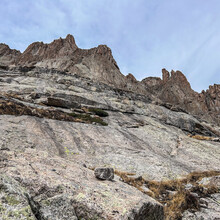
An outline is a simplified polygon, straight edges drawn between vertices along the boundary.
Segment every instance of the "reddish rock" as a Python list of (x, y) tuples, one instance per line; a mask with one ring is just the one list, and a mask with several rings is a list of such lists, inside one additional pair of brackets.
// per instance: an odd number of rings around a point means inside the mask
[(209, 86), (209, 89), (200, 93), (195, 92), (191, 87), (190, 84), (185, 76), (182, 72), (171, 70), (171, 76), (166, 69), (162, 69), (162, 77), (163, 81), (161, 82), (158, 80), (157, 86), (152, 87), (149, 82), (144, 81), (146, 86), (151, 87), (158, 98), (164, 103), (168, 104), (174, 108), (179, 108), (194, 115), (199, 118), (208, 121), (215, 123), (220, 124), (220, 118), (219, 114), (220, 110), (220, 85)]
[(169, 80), (170, 76), (169, 72), (164, 68), (162, 70), (162, 78), (163, 82), (167, 82)]
[(214, 84), (213, 86), (209, 86), (209, 89), (206, 90), (199, 94), (200, 96), (199, 100), (201, 103), (205, 103), (207, 108), (208, 113), (212, 115), (213, 119), (219, 123), (220, 125), (220, 84)]
[(130, 81), (132, 83), (136, 83), (137, 81), (135, 77), (130, 73), (125, 77), (129, 80), (127, 81)]
[(28, 47), (21, 55), (17, 60), (16, 63), (20, 65), (33, 65), (39, 62), (50, 59), (59, 59), (72, 55), (77, 49), (78, 48), (72, 35), (66, 35), (68, 36), (64, 39), (61, 38), (53, 41), (53, 42), (49, 44), (45, 44), (42, 42), (37, 42), (33, 43), (30, 45)]
[(152, 87), (153, 86), (157, 86), (161, 85), (162, 81), (161, 78), (157, 77), (148, 77), (144, 79), (143, 78), (142, 83), (143, 83), (148, 86)]

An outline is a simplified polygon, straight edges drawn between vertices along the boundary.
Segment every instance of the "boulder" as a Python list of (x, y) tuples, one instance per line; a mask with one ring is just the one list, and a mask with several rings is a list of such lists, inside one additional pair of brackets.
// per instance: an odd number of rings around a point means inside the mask
[(112, 168), (96, 168), (94, 171), (94, 173), (96, 177), (97, 178), (101, 180), (113, 180), (114, 178), (114, 169)]

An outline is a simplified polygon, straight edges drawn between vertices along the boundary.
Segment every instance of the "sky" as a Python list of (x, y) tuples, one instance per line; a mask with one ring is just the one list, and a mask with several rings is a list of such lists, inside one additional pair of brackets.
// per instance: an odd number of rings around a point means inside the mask
[(8, 44), (13, 49), (17, 49), (23, 52), (30, 43), (38, 41), (42, 41), (48, 43), (60, 37), (65, 38), (67, 34), (72, 34), (79, 48), (91, 48), (103, 44), (108, 45), (112, 50), (113, 55), (120, 68), (121, 72), (125, 75), (131, 73), (139, 80), (151, 76), (161, 77), (161, 69), (165, 67), (168, 71), (175, 70), (180, 70), (186, 75), (193, 89), (199, 92), (207, 89), (209, 85), (220, 84), (220, 0), (0, 0), (0, 42)]

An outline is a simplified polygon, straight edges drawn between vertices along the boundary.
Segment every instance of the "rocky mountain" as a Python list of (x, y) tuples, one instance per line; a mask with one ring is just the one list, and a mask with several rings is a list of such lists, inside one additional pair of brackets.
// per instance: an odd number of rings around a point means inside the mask
[(162, 69), (162, 79), (154, 77), (147, 78), (141, 81), (147, 86), (145, 87), (151, 88), (151, 90), (165, 105), (165, 106), (173, 108), (180, 109), (193, 115), (196, 117), (209, 122), (216, 123), (220, 126), (220, 113), (219, 115), (220, 109), (220, 85), (215, 84), (214, 86), (210, 86), (209, 89), (200, 93), (195, 92), (191, 87), (185, 76), (179, 71), (171, 71), (171, 75), (166, 69)]
[[(72, 72), (77, 73), (83, 76), (92, 78), (98, 80), (106, 82), (104, 83), (120, 86), (125, 86), (125, 81), (123, 76), (120, 72), (116, 62), (112, 56), (111, 50), (105, 45), (100, 45), (96, 48), (88, 50), (79, 49), (76, 44), (73, 36), (69, 35), (64, 39), (60, 38), (61, 39), (55, 40), (49, 44), (45, 44), (41, 42), (32, 43), (22, 54), (17, 54), (16, 59), (11, 61), (11, 64), (22, 66), (33, 67), (33, 66), (50, 68), (54, 68), (63, 71), (68, 71)], [(13, 50), (10, 51), (13, 53)], [(4, 65), (4, 62), (1, 63)]]
[(22, 53), (16, 50), (11, 50), (7, 45), (3, 44), (0, 45), (0, 64), (2, 67), (15, 66), (24, 66), (29, 68), (40, 67), (51, 69), (52, 68), (58, 70), (76, 74), (93, 79), (93, 80), (107, 84), (120, 89), (126, 90), (145, 95), (155, 101), (159, 102), (163, 105), (168, 107), (180, 109), (206, 121), (220, 124), (220, 85), (216, 85), (212, 86), (205, 92), (198, 93), (192, 90), (190, 85), (185, 76), (179, 71), (171, 71), (171, 75), (166, 69), (162, 69), (162, 79), (157, 77), (149, 77), (138, 82), (132, 74), (125, 76), (121, 73), (117, 64), (112, 55), (111, 49), (104, 45), (99, 45), (98, 47), (87, 50), (78, 48), (72, 35), (68, 35), (65, 39), (60, 38), (49, 44), (45, 44), (42, 42), (37, 42), (33, 43)]
[[(220, 149), (220, 85), (210, 86), (208, 90), (198, 93), (192, 90), (185, 76), (179, 71), (162, 70), (162, 78), (148, 77), (140, 82), (131, 74), (124, 76), (121, 72), (108, 47), (103, 45), (87, 50), (78, 48), (73, 37), (69, 35), (64, 39), (58, 39), (49, 44), (39, 42), (31, 44), (23, 53), (10, 49), (6, 44), (0, 44), (0, 190), (0, 215), (2, 219), (108, 219), (159, 219), (218, 219), (220, 215), (219, 203), (220, 197), (220, 171), (219, 167)], [(94, 168), (114, 168), (114, 180), (98, 180), (94, 174)]]

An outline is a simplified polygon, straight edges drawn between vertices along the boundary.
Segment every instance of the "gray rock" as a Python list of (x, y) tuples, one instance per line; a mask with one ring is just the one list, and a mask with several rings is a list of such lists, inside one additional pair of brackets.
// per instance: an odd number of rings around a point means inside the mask
[(96, 177), (97, 178), (101, 180), (113, 180), (114, 178), (114, 169), (112, 168), (96, 168), (94, 171), (94, 173)]
[[(71, 74), (66, 74), (62, 72), (40, 68), (36, 68), (27, 72), (13, 71), (0, 71), (0, 96), (7, 95), (26, 106), (36, 107), (42, 109), (59, 109), (65, 105), (67, 109), (62, 108), (62, 111), (71, 112), (72, 104), (87, 107), (100, 108), (108, 111), (109, 115), (105, 120), (109, 125), (104, 127), (90, 124), (62, 121), (23, 115), (19, 116), (5, 115), (0, 115), (0, 145), (1, 151), (0, 172), (17, 180), (30, 196), (34, 208), (45, 217), (56, 219), (64, 213), (69, 213), (66, 218), (75, 213), (77, 218), (92, 219), (127, 219), (145, 219), (149, 209), (151, 217), (154, 212), (157, 220), (163, 217), (162, 205), (139, 191), (135, 188), (120, 181), (115, 178), (116, 182), (108, 181), (97, 181), (92, 171), (81, 165), (85, 164), (89, 167), (112, 167), (116, 170), (130, 172), (147, 179), (161, 180), (166, 179), (173, 179), (197, 170), (219, 170), (220, 147), (219, 142), (211, 141), (204, 141), (191, 138), (187, 134), (194, 132), (206, 134), (212, 132), (208, 127), (218, 132), (219, 127), (208, 123), (204, 123), (187, 113), (175, 111), (155, 103), (150, 103), (150, 97), (115, 89), (105, 84), (95, 82), (90, 79)], [(208, 207), (197, 213), (196, 216), (219, 216), (219, 208), (211, 209), (212, 205), (209, 201)], [(62, 100), (62, 105), (45, 106), (38, 104), (50, 97)], [(40, 98), (29, 98), (32, 93), (40, 94)], [(50, 202), (51, 206), (47, 209), (45, 205)], [(212, 182), (220, 182), (215, 178)], [(30, 204), (25, 199), (26, 205)], [(80, 111), (84, 112), (83, 107)]]
[(68, 108), (80, 108), (80, 104), (77, 102), (66, 100), (57, 98), (49, 97), (48, 97), (46, 102), (43, 103), (46, 105), (55, 107)]
[(144, 204), (141, 208), (137, 206), (132, 210), (128, 216), (127, 220), (164, 220), (164, 213), (163, 206), (161, 205), (149, 203), (144, 203)]
[(210, 185), (218, 187), (220, 191), (220, 176), (215, 176), (213, 177), (203, 178), (200, 182), (199, 180), (199, 184), (206, 185)]
[(62, 195), (57, 195), (51, 198), (43, 199), (40, 200), (38, 204), (39, 204), (39, 211), (41, 214), (42, 219), (53, 219), (72, 220), (76, 220), (78, 219), (76, 215), (74, 207), (73, 208), (72, 203), (69, 196), (64, 194), (60, 194)]
[(9, 176), (4, 175), (0, 175), (0, 219), (12, 219), (14, 220), (19, 219), (23, 220), (27, 219), (32, 220), (36, 220), (35, 215), (28, 199), (29, 196), (27, 190), (20, 185), (19, 183)]
[(190, 190), (193, 186), (192, 184), (186, 184), (185, 187), (186, 190)]
[[(0, 198), (4, 197), (10, 193), (14, 197), (9, 199), (11, 206), (6, 201), (3, 205), (4, 211), (4, 215), (7, 216), (10, 210), (19, 210), (27, 206), (31, 216), (34, 212), (39, 219), (69, 219), (73, 220), (78, 219), (113, 219), (117, 220), (122, 219), (127, 220), (129, 215), (131, 219), (142, 219), (143, 216), (154, 213), (159, 220), (163, 213), (163, 206), (152, 198), (144, 194), (135, 188), (119, 181), (114, 182), (110, 181), (97, 181), (92, 171), (77, 164), (74, 159), (61, 158), (60, 156), (52, 156), (44, 151), (40, 151), (35, 149), (26, 149), (25, 152), (20, 152), (15, 155), (8, 152), (9, 161), (8, 166), (1, 169), (0, 172), (7, 173), (9, 177), (0, 179), (0, 183), (1, 189)], [(14, 217), (10, 220), (16, 220), (20, 218)], [(14, 178), (18, 179), (19, 183), (12, 179)], [(51, 171), (56, 168), (57, 172)]]

